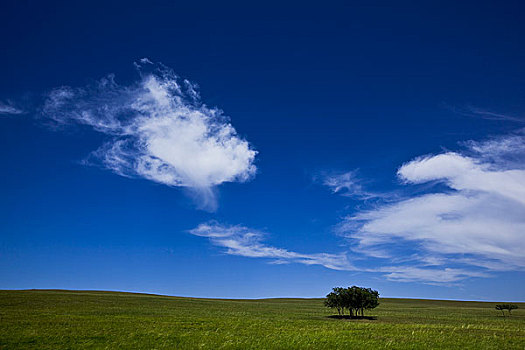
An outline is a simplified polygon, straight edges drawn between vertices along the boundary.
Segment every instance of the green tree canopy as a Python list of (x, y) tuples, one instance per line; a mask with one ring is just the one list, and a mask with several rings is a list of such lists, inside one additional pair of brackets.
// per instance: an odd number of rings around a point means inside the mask
[(503, 316), (505, 315), (504, 312), (504, 310), (508, 310), (509, 315), (511, 315), (511, 311), (515, 309), (518, 309), (518, 306), (514, 304), (499, 304), (495, 306), (496, 310), (498, 310), (502, 312)]
[(371, 288), (366, 288), (353, 286), (348, 288), (336, 287), (325, 297), (325, 306), (332, 308), (337, 310), (339, 315), (344, 315), (346, 309), (350, 316), (364, 316), (364, 310), (373, 309), (379, 305), (379, 293)]

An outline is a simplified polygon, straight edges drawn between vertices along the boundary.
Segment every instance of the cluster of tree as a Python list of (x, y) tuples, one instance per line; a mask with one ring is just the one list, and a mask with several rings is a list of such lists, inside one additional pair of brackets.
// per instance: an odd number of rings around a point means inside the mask
[(326, 296), (324, 304), (330, 308), (337, 309), (339, 315), (345, 315), (345, 311), (347, 311), (351, 317), (360, 315), (364, 317), (364, 310), (373, 309), (379, 305), (379, 292), (368, 288), (363, 288), (355, 286), (346, 288), (336, 287)]
[(514, 304), (499, 304), (495, 306), (496, 310), (498, 310), (502, 312), (503, 316), (505, 316), (504, 310), (508, 310), (509, 315), (511, 315), (511, 310), (518, 309), (518, 306)]

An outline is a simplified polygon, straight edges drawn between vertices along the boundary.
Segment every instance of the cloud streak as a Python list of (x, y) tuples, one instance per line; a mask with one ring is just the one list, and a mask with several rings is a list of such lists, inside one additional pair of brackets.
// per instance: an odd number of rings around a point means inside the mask
[(213, 210), (216, 205), (213, 187), (226, 182), (243, 182), (252, 178), (256, 171), (254, 160), (257, 152), (251, 148), (248, 142), (237, 135), (236, 131), (219, 109), (209, 107), (201, 102), (196, 85), (186, 80), (182, 80), (170, 69), (160, 64), (154, 64), (146, 58), (135, 63), (141, 79), (129, 85), (119, 85), (112, 74), (92, 85), (80, 88), (61, 87), (49, 92), (41, 114), (52, 120), (56, 129), (75, 124), (85, 125), (100, 133), (107, 135), (109, 140), (92, 153), (88, 159), (90, 164), (98, 164), (122, 176), (142, 178), (165, 185), (188, 188), (194, 192), (203, 208)]
[(25, 112), (24, 111), (14, 106), (10, 103), (5, 103), (0, 101), (0, 115), (17, 115), (22, 114)]
[[(456, 268), (447, 268), (432, 266), (425, 268), (402, 265), (386, 265), (374, 268), (357, 266), (348, 258), (352, 256), (358, 261), (362, 260), (355, 252), (334, 254), (330, 253), (316, 253), (310, 254), (300, 253), (264, 244), (266, 233), (240, 225), (234, 226), (222, 225), (215, 222), (203, 223), (188, 232), (193, 235), (208, 238), (213, 245), (224, 248), (226, 254), (251, 258), (257, 258), (268, 259), (270, 264), (284, 264), (295, 263), (307, 265), (319, 265), (332, 270), (381, 274), (388, 280), (400, 282), (423, 282), (435, 284), (449, 284), (470, 277), (487, 277), (485, 273)], [(434, 262), (426, 265), (436, 265)]]
[(519, 117), (512, 115), (497, 113), (486, 109), (470, 106), (468, 106), (463, 108), (451, 107), (450, 108), (452, 111), (460, 115), (471, 117), (497, 121), (505, 121), (521, 123), (525, 123), (525, 117)]
[(204, 223), (189, 231), (191, 234), (202, 237), (207, 237), (213, 245), (226, 248), (226, 254), (235, 255), (253, 258), (261, 258), (274, 259), (270, 262), (279, 264), (288, 263), (296, 263), (308, 265), (320, 265), (330, 269), (339, 270), (355, 270), (348, 260), (346, 254), (335, 254), (323, 253), (309, 254), (299, 253), (280, 248), (270, 246), (263, 243), (265, 234), (259, 231), (242, 226), (228, 226), (212, 222), (210, 223)]

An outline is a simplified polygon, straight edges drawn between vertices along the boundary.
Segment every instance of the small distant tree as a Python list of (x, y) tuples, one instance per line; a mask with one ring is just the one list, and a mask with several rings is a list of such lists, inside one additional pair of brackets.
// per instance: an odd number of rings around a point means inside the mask
[(518, 306), (514, 304), (508, 304), (507, 307), (507, 309), (509, 313), (509, 315), (511, 314), (511, 310), (518, 309)]
[(504, 305), (498, 304), (500, 305), (496, 305), (495, 308), (497, 310), (501, 311), (504, 318), (505, 316), (504, 309), (505, 311)]
[(337, 309), (339, 315), (344, 315), (346, 310), (348, 310), (348, 314), (352, 317), (357, 316), (364, 316), (364, 310), (373, 309), (379, 305), (379, 293), (371, 288), (365, 288), (354, 286), (346, 288), (336, 287), (325, 297), (324, 305), (330, 308)]
[(502, 312), (503, 316), (505, 316), (504, 310), (508, 310), (509, 316), (511, 315), (511, 311), (519, 308), (518, 307), (518, 306), (514, 304), (499, 304), (495, 306), (496, 310), (498, 310)]

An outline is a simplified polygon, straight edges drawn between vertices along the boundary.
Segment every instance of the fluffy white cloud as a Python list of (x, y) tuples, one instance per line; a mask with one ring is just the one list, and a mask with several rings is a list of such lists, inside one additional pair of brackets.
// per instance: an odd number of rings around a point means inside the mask
[[(522, 164), (507, 161), (524, 153), (522, 133), (481, 143), (469, 142), (470, 148), (464, 152), (470, 154), (447, 153), (419, 158), (403, 165), (397, 174), (405, 184), (416, 184), (435, 182), (446, 185), (445, 189), (384, 205), (346, 217), (339, 230), (357, 244), (359, 251), (384, 258), (393, 258), (401, 251), (413, 250), (417, 252), (413, 260), (401, 266), (382, 269), (390, 279), (405, 280), (426, 280), (436, 282), (452, 282), (468, 277), (485, 276), (487, 271), (506, 270), (521, 270), (525, 268), (525, 173)], [(433, 260), (432, 265), (445, 267), (439, 273), (426, 262)]]
[(227, 226), (214, 223), (204, 223), (189, 231), (193, 235), (209, 238), (212, 244), (222, 247), (227, 248), (226, 253), (228, 254), (254, 258), (267, 258), (274, 259), (271, 263), (299, 263), (309, 265), (321, 265), (329, 269), (342, 270), (354, 270), (354, 268), (349, 262), (346, 254), (330, 254), (326, 253), (308, 254), (299, 253), (266, 245), (262, 242), (265, 235), (259, 231), (242, 226)]
[(171, 70), (162, 65), (155, 65), (145, 58), (136, 64), (141, 76), (139, 81), (127, 86), (118, 85), (112, 75), (101, 80), (95, 85), (82, 88), (61, 87), (49, 93), (42, 114), (55, 121), (57, 127), (73, 123), (87, 125), (99, 132), (109, 135), (111, 139), (91, 154), (90, 161), (99, 161), (102, 165), (120, 175), (145, 178), (165, 185), (191, 188), (201, 194), (201, 198), (209, 208), (215, 206), (212, 187), (226, 182), (245, 181), (254, 176), (257, 167), (253, 164), (256, 153), (245, 140), (238, 136), (235, 130), (220, 110), (208, 107), (200, 101), (195, 85), (186, 80), (181, 81)]
[(525, 170), (517, 169), (513, 169), (509, 170), (496, 168), (490, 163), (483, 163), (472, 158), (455, 153), (445, 153), (445, 154), (417, 159), (402, 166), (398, 172), (398, 176), (406, 182), (415, 184), (432, 181), (444, 181), (450, 188), (460, 191), (472, 191), (489, 193), (518, 201), (525, 205)]

